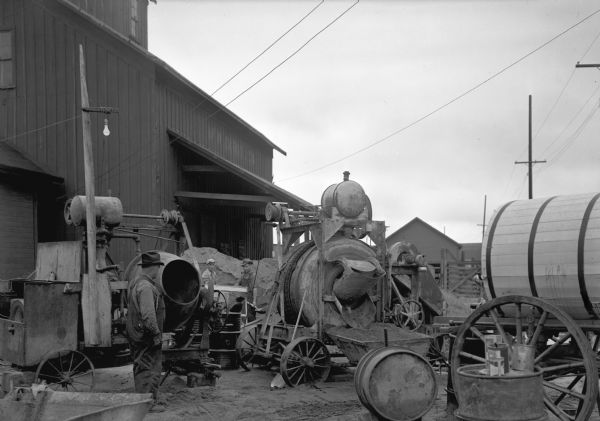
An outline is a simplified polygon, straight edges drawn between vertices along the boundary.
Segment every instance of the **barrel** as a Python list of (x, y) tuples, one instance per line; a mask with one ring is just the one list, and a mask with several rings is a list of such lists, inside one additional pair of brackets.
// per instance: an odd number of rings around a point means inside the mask
[[(200, 278), (198, 272), (191, 263), (172, 254), (161, 251), (156, 251), (160, 254), (161, 262), (165, 264), (160, 267), (158, 278), (160, 286), (162, 290), (165, 304), (165, 314), (164, 332), (171, 332), (185, 324), (193, 314), (196, 308), (200, 291)], [(131, 284), (142, 271), (141, 266), (138, 265), (141, 259), (141, 254), (130, 262), (125, 271), (124, 276), (124, 280)]]
[[(359, 262), (372, 265), (376, 260), (374, 250), (362, 241), (341, 236), (335, 236), (329, 240), (324, 248), (324, 281), (322, 294), (319, 290), (319, 251), (313, 241), (301, 244), (292, 250), (278, 276), (279, 283), (283, 285), (286, 322), (295, 323), (302, 307), (301, 323), (306, 326), (311, 326), (318, 322), (320, 300), (323, 295), (334, 296), (334, 288), (338, 295), (338, 301), (343, 305), (348, 306), (354, 314), (363, 319), (365, 325), (375, 321), (375, 308), (369, 298), (369, 292), (373, 291), (380, 276), (374, 272), (370, 274), (366, 273), (361, 277), (357, 275), (351, 278), (342, 278), (344, 267), (341, 262), (342, 259), (350, 260), (355, 264)], [(323, 320), (324, 325), (335, 326), (347, 326), (346, 322), (339, 311), (335, 303), (330, 300), (324, 303)]]
[(457, 378), (454, 382), (458, 397), (459, 408), (455, 414), (458, 418), (469, 421), (543, 421), (548, 419), (545, 408), (542, 371), (528, 372), (514, 372), (501, 376), (490, 376), (480, 372), (485, 370), (485, 364), (461, 366), (457, 371)]
[(359, 362), (356, 368), (354, 379), (355, 388), (360, 401), (369, 411), (380, 419), (392, 421), (407, 421), (419, 419), (430, 410), (434, 403), (437, 395), (437, 385), (434, 371), (425, 358), (411, 351), (398, 347), (388, 347), (373, 350), (364, 355)]
[(546, 198), (513, 201), (505, 204), (495, 211), (488, 225), (482, 244), (482, 273), (486, 278), (490, 297), (510, 295), (520, 295), (540, 297), (562, 309), (576, 320), (595, 318), (600, 316), (600, 222), (600, 206), (598, 200), (600, 193), (555, 196)]

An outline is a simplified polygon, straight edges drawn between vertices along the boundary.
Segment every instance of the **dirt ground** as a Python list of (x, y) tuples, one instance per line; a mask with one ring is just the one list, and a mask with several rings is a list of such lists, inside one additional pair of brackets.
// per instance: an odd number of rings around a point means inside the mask
[[(294, 388), (286, 388), (270, 390), (270, 383), (276, 373), (259, 367), (247, 372), (241, 369), (222, 371), (222, 376), (214, 387), (205, 386), (193, 388), (187, 388), (185, 376), (170, 375), (161, 387), (161, 392), (167, 403), (165, 412), (147, 414), (145, 421), (180, 421), (184, 420), (213, 421), (232, 421), (243, 420), (247, 421), (280, 420), (298, 421), (305, 420), (350, 421), (365, 421), (372, 420), (368, 412), (361, 404), (355, 392), (352, 369), (333, 376), (333, 380), (315, 386), (305, 385)], [(133, 392), (132, 366), (128, 366), (97, 369), (96, 392)], [(438, 378), (438, 397), (432, 409), (423, 417), (423, 421), (438, 421), (454, 419), (446, 416), (446, 376), (443, 372)]]

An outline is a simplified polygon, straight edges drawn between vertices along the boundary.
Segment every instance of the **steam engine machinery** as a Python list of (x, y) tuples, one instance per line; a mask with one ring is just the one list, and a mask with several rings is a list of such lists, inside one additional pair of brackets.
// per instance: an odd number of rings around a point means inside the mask
[[(36, 378), (47, 382), (52, 388), (64, 390), (89, 391), (94, 387), (93, 360), (102, 359), (114, 363), (115, 359), (128, 361), (129, 355), (128, 344), (125, 334), (125, 320), (127, 301), (127, 285), (138, 275), (141, 237), (147, 236), (174, 244), (175, 254), (159, 251), (162, 263), (158, 278), (164, 294), (166, 317), (164, 329), (166, 333), (181, 334), (192, 319), (200, 319), (202, 328), (209, 332), (209, 325), (220, 318), (212, 303), (213, 285), (209, 284), (201, 305), (201, 287), (198, 263), (179, 258), (183, 237), (192, 247), (183, 216), (177, 211), (162, 211), (160, 215), (125, 214), (119, 199), (115, 197), (95, 197), (94, 204), (90, 207), (85, 196), (77, 196), (66, 203), (64, 213), (66, 224), (82, 228), (83, 240), (38, 244), (36, 270), (30, 279), (16, 279), (5, 285), (0, 300), (0, 306), (9, 307), (9, 318), (0, 319), (0, 358), (17, 366), (36, 370)], [(164, 354), (164, 364), (168, 370), (180, 368), (197, 373), (210, 383), (214, 382), (214, 367), (208, 357), (208, 333), (197, 347), (168, 346)], [(123, 271), (113, 263), (107, 251), (113, 239), (124, 239), (135, 243), (137, 255)], [(127, 220), (153, 220), (153, 224), (123, 223)], [(167, 233), (169, 237), (161, 237), (157, 234)], [(90, 208), (94, 217), (90, 222)]]
[[(239, 360), (246, 365), (251, 363), (268, 365), (279, 364), (281, 375), (288, 385), (293, 386), (306, 382), (322, 381), (327, 378), (333, 365), (330, 352), (341, 352), (351, 364), (356, 364), (367, 351), (386, 345), (399, 345), (416, 353), (414, 358), (423, 358), (429, 348), (431, 337), (390, 324), (392, 300), (397, 302), (405, 297), (395, 297), (390, 282), (398, 282), (385, 271), (393, 266), (395, 276), (405, 276), (417, 283), (421, 272), (426, 271), (424, 260), (413, 247), (396, 247), (393, 262), (389, 260), (385, 240), (385, 222), (373, 221), (371, 203), (362, 186), (349, 178), (349, 173), (345, 171), (343, 181), (330, 186), (323, 192), (320, 205), (310, 210), (293, 210), (281, 203), (268, 204), (265, 211), (266, 219), (273, 222), (277, 229), (280, 266), (271, 301), (264, 317), (245, 326), (242, 330), (236, 346)], [(401, 294), (396, 284), (394, 290)], [(367, 236), (373, 245), (367, 244)]]

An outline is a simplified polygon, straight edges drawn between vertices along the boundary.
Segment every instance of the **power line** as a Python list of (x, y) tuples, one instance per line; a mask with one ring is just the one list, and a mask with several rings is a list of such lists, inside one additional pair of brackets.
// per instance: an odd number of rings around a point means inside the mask
[[(355, 0), (355, 2), (311, 37), (296, 50), (250, 86), (224, 105), (225, 107), (229, 105), (251, 89), (271, 74), (308, 45), (313, 40), (319, 35), (331, 26), (354, 7), (358, 4), (360, 0)], [(97, 180), (101, 180), (116, 168), (120, 166), (123, 161), (131, 159), (137, 152), (133, 152), (110, 168), (108, 170), (97, 176)], [(156, 155), (156, 152), (151, 153), (145, 157), (141, 158), (138, 162), (133, 165), (128, 166), (128, 170), (136, 167), (146, 160), (151, 158)], [(218, 110), (209, 115), (203, 120), (201, 122), (207, 121), (223, 111), (219, 108)], [(192, 109), (193, 110), (203, 103), (204, 101)], [(119, 175), (124, 171), (120, 171)]]
[(239, 70), (233, 75), (229, 78), (210, 94), (210, 96), (214, 96), (218, 92), (236, 77), (253, 63), (270, 49), (278, 42), (296, 27), (315, 11), (318, 8), (323, 4), (325, 0), (321, 0), (319, 4), (312, 9), (297, 22), (286, 31), (279, 37), (274, 41), (265, 49)]
[[(557, 150), (549, 159), (548, 157), (549, 164), (543, 169), (546, 169), (556, 162), (560, 157), (569, 147), (573, 145), (575, 141), (580, 135), (584, 130), (592, 119), (598, 110), (598, 108), (596, 105), (591, 111), (575, 130), (571, 135), (565, 142), (561, 149)], [(540, 172), (543, 170), (541, 168)]]
[(553, 37), (530, 52), (495, 73), (491, 76), (437, 108), (409, 124), (370, 144), (340, 158), (309, 171), (290, 177), (280, 180), (282, 182), (301, 177), (321, 170), (336, 164), (361, 153), (379, 144), (404, 131), (412, 127), (431, 116), (471, 93), (516, 65), (548, 45), (554, 41), (597, 14), (600, 13), (600, 8), (592, 13)]
[(588, 98), (574, 115), (571, 119), (559, 134), (544, 150), (540, 155), (545, 155), (552, 147), (563, 135), (584, 110), (597, 93), (600, 88), (600, 86), (597, 86)]
[[(553, 105), (542, 122), (535, 134), (534, 138), (536, 138), (555, 109), (565, 91), (567, 87), (571, 81), (576, 71), (576, 68), (573, 68), (570, 75), (568, 79), (561, 90)], [(582, 55), (580, 61), (584, 59), (589, 52), (600, 36), (600, 30)]]
[(351, 6), (346, 9), (339, 15), (331, 21), (324, 27), (311, 37), (290, 55), (264, 75), (243, 91), (231, 100), (224, 105), (228, 106), (263, 80), (271, 74), (280, 67), (304, 48), (313, 40), (319, 35), (327, 29), (341, 18), (354, 7), (358, 4), (360, 0), (356, 0)]

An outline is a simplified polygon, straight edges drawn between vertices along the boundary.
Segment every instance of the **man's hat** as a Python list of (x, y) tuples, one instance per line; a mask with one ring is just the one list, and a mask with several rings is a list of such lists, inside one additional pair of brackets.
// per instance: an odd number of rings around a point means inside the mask
[(159, 252), (151, 251), (150, 252), (146, 252), (142, 253), (141, 258), (141, 263), (138, 264), (143, 267), (144, 267), (156, 265), (164, 265), (164, 264), (161, 260)]
[(211, 258), (209, 258), (206, 262), (207, 264), (214, 263), (215, 263), (215, 260)]
[(242, 261), (242, 264), (250, 265), (253, 264), (252, 260), (248, 258), (244, 258)]

